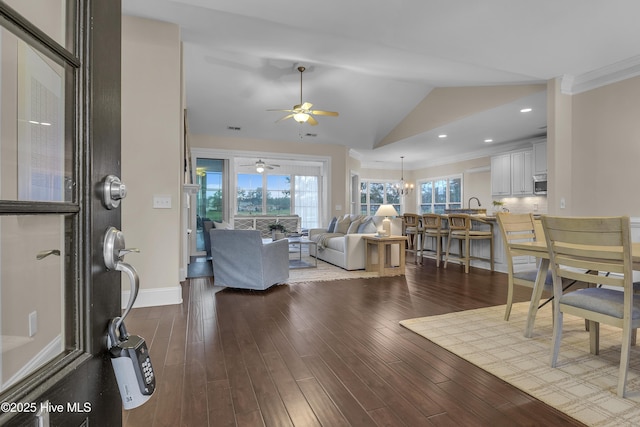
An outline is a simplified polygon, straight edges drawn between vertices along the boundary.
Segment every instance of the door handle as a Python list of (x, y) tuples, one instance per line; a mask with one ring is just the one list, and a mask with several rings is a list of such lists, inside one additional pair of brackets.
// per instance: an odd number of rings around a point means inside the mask
[(124, 319), (129, 313), (133, 306), (137, 297), (139, 288), (139, 277), (136, 270), (130, 265), (124, 262), (119, 262), (116, 267), (116, 270), (126, 273), (130, 281), (130, 285), (131, 289), (128, 303), (124, 311), (116, 323), (116, 328), (119, 328), (122, 323)]
[(107, 269), (124, 272), (129, 279), (131, 291), (128, 303), (124, 312), (118, 321), (115, 327), (119, 328), (125, 317), (130, 312), (137, 297), (139, 288), (139, 277), (135, 268), (123, 260), (125, 255), (132, 252), (141, 252), (136, 248), (125, 248), (124, 236), (122, 232), (114, 227), (109, 227), (106, 232), (104, 240), (103, 251), (104, 261)]
[(44, 250), (39, 252), (36, 256), (36, 260), (41, 260), (51, 255), (53, 255), (60, 256), (61, 254), (60, 250), (56, 249), (53, 249), (49, 250)]

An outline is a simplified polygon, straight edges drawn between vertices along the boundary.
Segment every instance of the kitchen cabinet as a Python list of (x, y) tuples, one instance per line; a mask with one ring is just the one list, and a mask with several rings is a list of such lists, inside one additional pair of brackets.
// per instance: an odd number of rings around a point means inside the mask
[(509, 196), (511, 193), (511, 155), (507, 153), (507, 154), (498, 155), (491, 158), (491, 185), (492, 195), (497, 196)]
[(525, 196), (533, 194), (533, 182), (532, 178), (533, 172), (533, 151), (529, 149), (527, 150), (493, 156), (491, 159), (491, 188), (493, 196)]
[(545, 142), (533, 143), (533, 175), (546, 174), (547, 172), (547, 143)]
[(532, 160), (533, 154), (532, 150), (528, 150), (520, 152), (511, 153), (511, 194), (514, 196), (519, 196), (532, 195), (533, 193)]

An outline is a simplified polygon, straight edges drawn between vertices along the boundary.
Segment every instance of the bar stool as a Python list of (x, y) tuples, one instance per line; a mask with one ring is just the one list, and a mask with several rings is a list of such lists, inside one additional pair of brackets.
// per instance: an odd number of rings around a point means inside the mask
[[(420, 258), (424, 257), (424, 252), (426, 251), (428, 255), (426, 256), (435, 258), (437, 267), (439, 268), (443, 253), (443, 238), (449, 234), (449, 230), (443, 227), (443, 215), (429, 213), (429, 214), (422, 214), (422, 237), (419, 249), (420, 251)], [(427, 238), (434, 239), (434, 249), (426, 249), (424, 248)]]
[[(467, 214), (448, 214), (449, 237), (445, 259), (444, 267), (446, 268), (447, 264), (450, 259), (458, 261), (465, 266), (465, 273), (469, 273), (470, 262), (474, 259), (486, 261), (490, 261), (491, 271), (494, 271), (493, 228), (493, 223), (477, 218), (472, 218)], [(489, 240), (490, 246), (490, 258), (484, 258), (471, 255), (470, 248), (470, 242), (476, 240)], [(450, 255), (450, 250), (451, 242), (456, 238), (459, 242), (459, 252), (457, 257)], [(486, 231), (482, 230), (472, 230), (472, 224), (473, 221), (489, 225), (490, 229)], [(464, 251), (463, 248), (463, 241), (464, 243)]]
[(407, 241), (406, 252), (410, 252), (414, 253), (415, 258), (415, 262), (417, 265), (417, 245), (422, 243), (419, 241), (421, 230), (421, 216), (417, 214), (410, 213), (406, 213), (402, 215), (403, 224), (402, 222), (402, 235), (407, 237)]

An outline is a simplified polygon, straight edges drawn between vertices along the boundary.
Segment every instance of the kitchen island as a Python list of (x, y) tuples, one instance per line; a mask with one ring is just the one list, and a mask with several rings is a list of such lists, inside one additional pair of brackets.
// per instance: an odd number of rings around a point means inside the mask
[[(495, 216), (489, 216), (483, 213), (479, 214), (470, 213), (472, 220), (472, 228), (483, 231), (493, 229), (494, 265), (494, 270), (501, 272), (506, 273), (508, 268), (505, 253), (504, 245), (499, 225)], [(479, 240), (472, 243), (471, 248), (471, 255), (475, 257), (486, 258), (490, 258), (490, 245), (489, 241)], [(536, 269), (536, 257), (523, 256), (514, 258), (514, 262), (516, 270)], [(489, 270), (490, 268), (487, 262), (479, 260), (471, 260), (471, 266)], [(435, 251), (435, 243), (433, 239), (425, 239), (423, 248), (427, 251)], [(457, 253), (458, 248), (458, 244), (452, 244), (451, 249), (452, 253)], [(448, 243), (445, 235), (443, 246), (443, 251), (446, 252), (446, 248)], [(456, 264), (458, 261), (452, 260), (448, 264)], [(490, 222), (494, 226), (492, 227), (482, 221)], [(447, 268), (456, 268), (455, 265)], [(444, 218), (448, 214), (443, 214)]]

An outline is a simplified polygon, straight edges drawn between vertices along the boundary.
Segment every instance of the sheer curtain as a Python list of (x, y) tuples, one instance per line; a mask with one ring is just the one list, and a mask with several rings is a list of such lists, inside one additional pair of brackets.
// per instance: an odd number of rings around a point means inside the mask
[(295, 213), (301, 217), (301, 229), (317, 228), (321, 226), (319, 222), (320, 202), (319, 176), (308, 176), (294, 175), (294, 207)]

